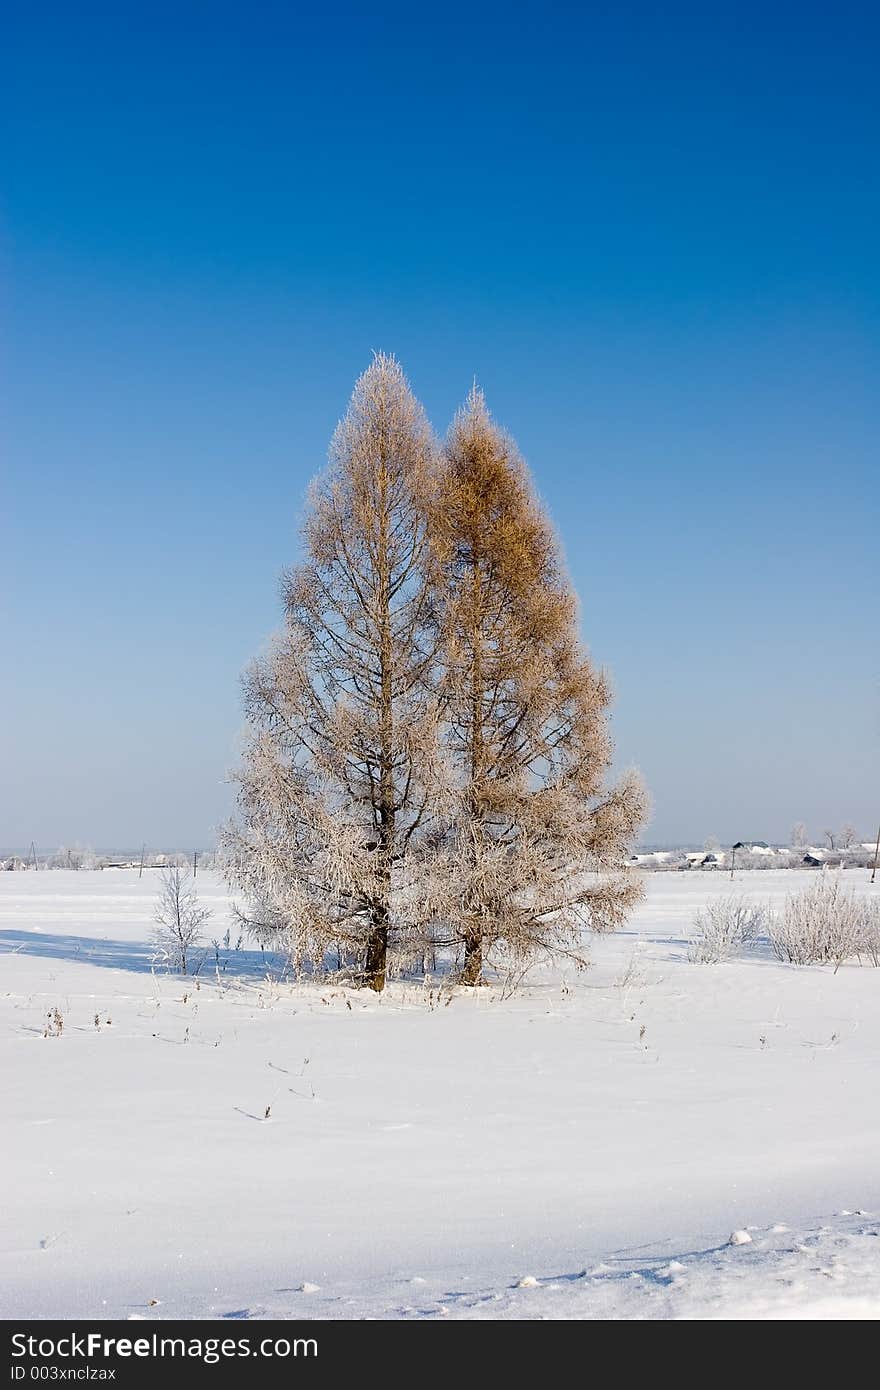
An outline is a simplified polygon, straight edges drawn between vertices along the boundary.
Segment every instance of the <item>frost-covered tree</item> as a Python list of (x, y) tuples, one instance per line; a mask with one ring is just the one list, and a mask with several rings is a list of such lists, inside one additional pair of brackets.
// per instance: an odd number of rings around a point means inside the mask
[(793, 848), (803, 848), (807, 846), (808, 840), (808, 831), (805, 822), (799, 822), (794, 825), (791, 834), (791, 842)]
[(329, 471), (313, 486), (304, 534), (305, 561), (284, 578), (286, 623), (267, 657), (255, 663), (246, 677), (245, 698), (252, 734), (238, 777), (239, 818), (223, 837), (230, 877), (247, 901), (242, 916), (263, 942), (286, 945), (296, 958), (320, 965), (329, 949), (360, 963), (366, 983), (378, 991), (384, 987), (389, 958), (418, 954), (424, 916), (417, 864), (423, 843), (433, 830), (442, 784), (437, 746), (437, 710), (429, 676), (434, 657), (433, 596), (427, 568), (426, 499), (435, 484), (436, 446), (423, 412), (395, 359), (379, 354), (357, 383), (348, 409), (331, 442)]
[(607, 680), (591, 663), (577, 635), (577, 601), (565, 573), (559, 547), (515, 447), (491, 417), (476, 387), (450, 429), (431, 528), (441, 652), (444, 735), (456, 776), (456, 800), (435, 878), (435, 912), (463, 953), (462, 983), (476, 984), (488, 956), (499, 946), (511, 961), (524, 964), (542, 950), (568, 952), (580, 959), (583, 929), (613, 930), (640, 895), (639, 881), (622, 867), (633, 836), (644, 815), (644, 794), (634, 773), (607, 790), (603, 784), (612, 752), (605, 718), (610, 696)]
[(161, 872), (161, 885), (155, 916), (154, 940), (159, 958), (172, 969), (187, 975), (192, 965), (193, 954), (202, 941), (202, 929), (211, 916), (211, 909), (202, 907), (199, 903), (193, 878), (189, 871), (175, 864), (166, 866)]
[(53, 855), (49, 856), (46, 867), (53, 869), (67, 869), (77, 871), (84, 867), (84, 852), (78, 847), (61, 846)]

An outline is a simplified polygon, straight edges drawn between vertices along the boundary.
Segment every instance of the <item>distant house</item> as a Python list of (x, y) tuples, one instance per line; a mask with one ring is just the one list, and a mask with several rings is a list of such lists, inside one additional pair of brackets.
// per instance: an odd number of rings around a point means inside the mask
[(744, 850), (752, 853), (772, 855), (777, 852), (763, 840), (754, 840), (752, 841), (739, 841), (733, 847), (734, 850)]
[(688, 852), (685, 857), (685, 868), (719, 867), (724, 861), (724, 854), (719, 851), (713, 851), (699, 850), (701, 851)]
[(637, 852), (630, 856), (629, 862), (635, 866), (640, 867), (651, 868), (668, 863), (673, 856), (670, 851), (654, 851), (650, 852)]
[(801, 862), (805, 867), (820, 867), (839, 868), (844, 865), (845, 859), (840, 854), (831, 852), (817, 847), (809, 847), (805, 853)]

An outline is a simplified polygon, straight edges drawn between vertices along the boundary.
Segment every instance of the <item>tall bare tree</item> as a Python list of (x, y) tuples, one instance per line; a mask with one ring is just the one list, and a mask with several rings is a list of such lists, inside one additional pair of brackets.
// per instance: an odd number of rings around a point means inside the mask
[(637, 880), (623, 868), (623, 854), (644, 815), (644, 796), (637, 778), (630, 774), (608, 791), (603, 786), (611, 751), (605, 716), (610, 696), (605, 676), (594, 669), (578, 639), (576, 600), (566, 576), (555, 536), (537, 501), (525, 467), (510, 439), (494, 423), (476, 387), (448, 433), (443, 474), (431, 520), (436, 597), (442, 645), (442, 694), (445, 735), (457, 776), (456, 809), (437, 873), (436, 910), (463, 951), (462, 982), (477, 983), (488, 953), (500, 945), (514, 961), (529, 961), (539, 950), (568, 951), (579, 958), (584, 925), (605, 931), (617, 925), (641, 893)]
[(434, 653), (432, 589), (427, 572), (426, 499), (435, 483), (436, 449), (427, 421), (395, 359), (379, 354), (357, 383), (347, 413), (333, 436), (329, 471), (314, 485), (304, 534), (305, 562), (284, 577), (286, 624), (268, 656), (250, 668), (244, 694), (253, 734), (238, 776), (240, 818), (224, 836), (230, 876), (247, 897), (246, 920), (264, 940), (287, 939), (296, 954), (319, 964), (330, 947), (361, 961), (366, 982), (379, 991), (385, 986), (389, 953), (415, 952), (422, 924), (414, 866), (441, 799), (441, 760), (437, 751), (437, 709), (429, 678)]

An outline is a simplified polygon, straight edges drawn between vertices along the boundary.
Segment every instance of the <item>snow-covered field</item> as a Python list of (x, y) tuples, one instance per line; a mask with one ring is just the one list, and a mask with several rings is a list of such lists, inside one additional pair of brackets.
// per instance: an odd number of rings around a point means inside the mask
[[(721, 966), (692, 965), (684, 939), (700, 902), (732, 891), (726, 874), (650, 875), (646, 900), (623, 935), (594, 942), (594, 968), (584, 975), (546, 976), (509, 999), (495, 988), (438, 997), (398, 984), (381, 997), (337, 987), (278, 983), (259, 952), (233, 953), (219, 981), (209, 960), (198, 982), (151, 972), (149, 936), (158, 875), (123, 871), (0, 874), (0, 1066), (2, 1077), (0, 1315), (7, 1317), (448, 1317), (453, 1318), (874, 1317), (880, 1314), (880, 969), (783, 966), (762, 950)], [(766, 902), (815, 880), (809, 872), (769, 871), (738, 875), (735, 892)], [(216, 910), (209, 934), (223, 938), (229, 900), (218, 879), (200, 873), (200, 895)], [(869, 892), (867, 872), (848, 871), (846, 883)], [(43, 1036), (57, 1008), (62, 1035)], [(729, 1244), (732, 1231), (745, 1231), (752, 1240)]]

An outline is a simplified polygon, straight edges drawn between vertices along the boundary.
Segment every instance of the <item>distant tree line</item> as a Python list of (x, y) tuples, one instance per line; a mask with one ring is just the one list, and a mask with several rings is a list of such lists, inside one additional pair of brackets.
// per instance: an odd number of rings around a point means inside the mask
[(212, 870), (218, 868), (219, 856), (215, 850), (175, 851), (147, 850), (143, 853), (97, 852), (90, 847), (62, 845), (50, 854), (32, 847), (25, 853), (14, 853), (0, 858), (0, 870), (48, 869), (53, 870), (88, 871), (117, 867), (165, 867), (197, 868), (203, 870)]

